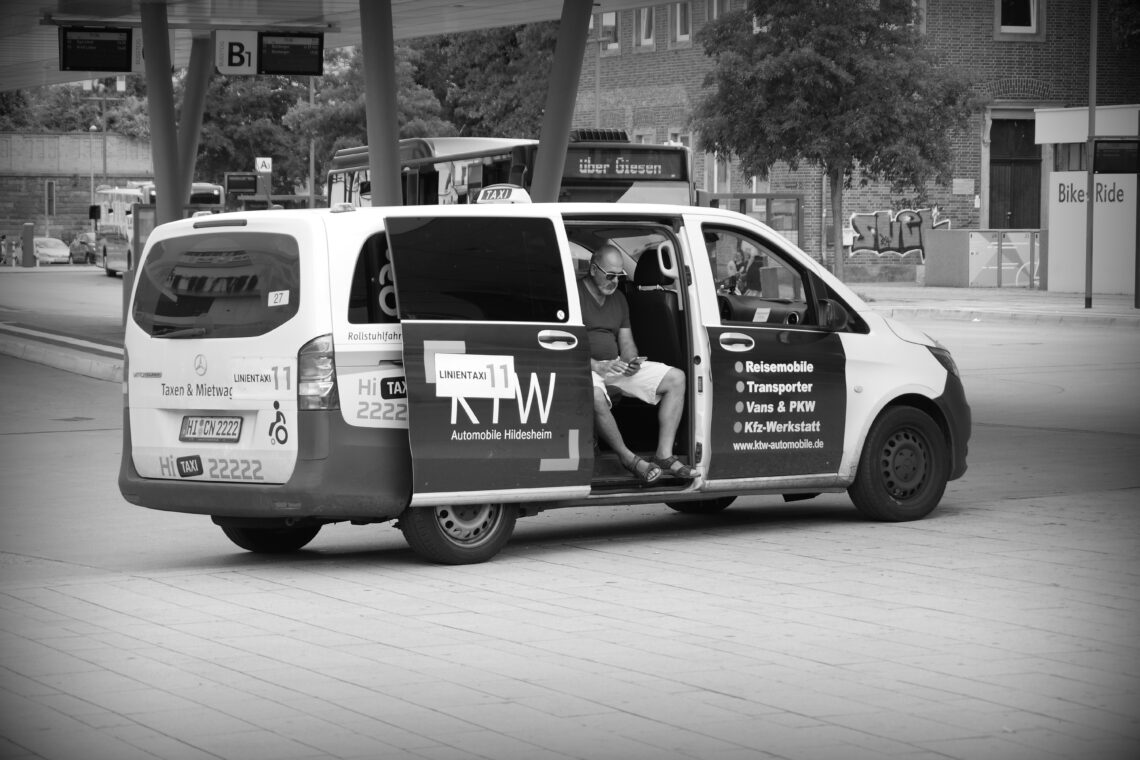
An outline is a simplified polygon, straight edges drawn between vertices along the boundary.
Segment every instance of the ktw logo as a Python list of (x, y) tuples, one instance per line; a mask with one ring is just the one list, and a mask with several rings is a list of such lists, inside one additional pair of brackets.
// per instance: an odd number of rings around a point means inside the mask
[(500, 404), (503, 399), (513, 399), (517, 405), (520, 422), (527, 423), (533, 407), (537, 412), (542, 424), (548, 421), (553, 399), (556, 379), (554, 372), (549, 374), (548, 386), (544, 389), (537, 373), (530, 373), (528, 389), (524, 392), (514, 366), (514, 356), (507, 356), (439, 353), (434, 356), (434, 381), (437, 397), (450, 397), (452, 401), (451, 423), (456, 424), (460, 407), (472, 424), (479, 424), (479, 420), (469, 403), (470, 399), (483, 398), (492, 399), (492, 423), (499, 423)]
[(925, 260), (925, 244), (924, 233), (928, 230), (939, 228), (950, 229), (950, 219), (938, 220), (938, 209), (901, 210), (894, 215), (889, 211), (881, 211), (870, 214), (852, 214), (851, 220), (854, 236), (851, 248), (852, 253), (865, 250), (873, 251), (879, 255), (890, 252), (902, 255), (917, 250), (921, 259)]

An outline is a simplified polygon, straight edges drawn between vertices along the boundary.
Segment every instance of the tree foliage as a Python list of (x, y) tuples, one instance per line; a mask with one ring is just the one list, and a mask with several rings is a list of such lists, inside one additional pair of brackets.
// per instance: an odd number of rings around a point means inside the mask
[(125, 77), (125, 90), (116, 89), (116, 77), (107, 77), (94, 80), (90, 88), (72, 84), (53, 85), (29, 90), (19, 90), (0, 93), (0, 131), (40, 132), (53, 133), (86, 132), (94, 125), (99, 129), (142, 139), (149, 139), (149, 122), (146, 116), (145, 88), (142, 77), (129, 75)]
[(288, 192), (307, 175), (307, 146), (298, 135), (282, 126), (283, 117), (300, 97), (307, 97), (307, 85), (299, 78), (280, 76), (263, 76), (251, 77), (214, 75), (208, 84), (195, 173), (195, 180), (221, 182), (226, 172), (253, 171), (256, 156), (273, 157), (273, 192)]
[(424, 38), (413, 43), (422, 56), (422, 65), (418, 68), (417, 80), (432, 91), (443, 106), (443, 114), (463, 135), (537, 138), (540, 132), (549, 77), (557, 35), (557, 22), (545, 22), (533, 24)]
[[(310, 105), (307, 94), (296, 101), (284, 116), (283, 125), (305, 141), (304, 153), (307, 161), (307, 140), (314, 139), (319, 176), (323, 176), (335, 151), (345, 147), (364, 145), (367, 141), (362, 56), (358, 47), (326, 52), (325, 75), (317, 81), (314, 103)], [(431, 91), (416, 82), (414, 74), (420, 63), (420, 53), (406, 45), (396, 45), (396, 58), (398, 123), (401, 137), (454, 134), (455, 127), (442, 117), (440, 104)]]
[[(831, 182), (833, 219), (841, 214), (842, 190), (858, 175), (861, 182), (884, 178), (897, 190), (911, 186), (921, 193), (927, 182), (947, 182), (951, 171), (951, 136), (980, 105), (966, 78), (938, 65), (925, 48), (914, 23), (917, 5), (908, 0), (853, 2), (849, 0), (750, 0), (747, 10), (726, 14), (700, 31), (698, 40), (715, 63), (706, 80), (707, 94), (695, 107), (693, 122), (703, 150), (739, 157), (745, 172), (766, 177), (773, 162), (784, 161), (794, 170), (802, 163), (822, 167)], [(839, 225), (835, 225), (835, 251), (841, 250)]]

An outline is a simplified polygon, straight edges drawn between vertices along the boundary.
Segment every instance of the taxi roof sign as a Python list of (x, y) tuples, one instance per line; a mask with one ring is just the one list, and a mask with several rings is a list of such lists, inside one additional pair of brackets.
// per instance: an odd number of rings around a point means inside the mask
[(475, 202), (479, 204), (488, 203), (531, 203), (531, 198), (526, 190), (517, 185), (503, 183), (490, 185), (482, 188)]

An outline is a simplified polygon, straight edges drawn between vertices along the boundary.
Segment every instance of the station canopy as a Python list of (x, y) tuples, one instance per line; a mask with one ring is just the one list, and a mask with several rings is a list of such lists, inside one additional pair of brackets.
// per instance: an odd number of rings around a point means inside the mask
[[(49, 84), (93, 79), (105, 72), (60, 71), (59, 26), (141, 27), (141, 0), (0, 0), (0, 90), (24, 89)], [(356, 45), (361, 41), (360, 3), (375, 0), (161, 0), (167, 7), (168, 24), (174, 41), (171, 56), (174, 68), (185, 67), (189, 60), (192, 39), (219, 30), (322, 32), (326, 49)], [(405, 39), (559, 19), (563, 0), (391, 0), (394, 38)], [(603, 4), (590, 3), (596, 11), (614, 11), (646, 5), (644, 0), (608, 0)], [(591, 0), (564, 0), (570, 5)]]

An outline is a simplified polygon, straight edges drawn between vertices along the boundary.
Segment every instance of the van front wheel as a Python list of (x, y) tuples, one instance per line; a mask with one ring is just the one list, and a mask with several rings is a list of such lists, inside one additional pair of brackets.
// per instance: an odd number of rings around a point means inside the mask
[(452, 565), (480, 563), (493, 558), (508, 541), (513, 531), (517, 517), (517, 507), (507, 504), (480, 504), (472, 505), (407, 508), (400, 517), (398, 524), (409, 546), (421, 556), (433, 562)]
[(320, 524), (314, 525), (298, 525), (269, 528), (255, 528), (226, 525), (221, 526), (224, 533), (233, 543), (242, 548), (255, 553), (274, 554), (288, 553), (299, 550), (315, 538), (321, 528)]
[(926, 516), (938, 505), (946, 486), (949, 469), (946, 440), (937, 425), (926, 413), (911, 407), (894, 407), (886, 410), (871, 427), (861, 456), (855, 480), (848, 490), (850, 497), (861, 514), (873, 520), (892, 522), (915, 520)]

